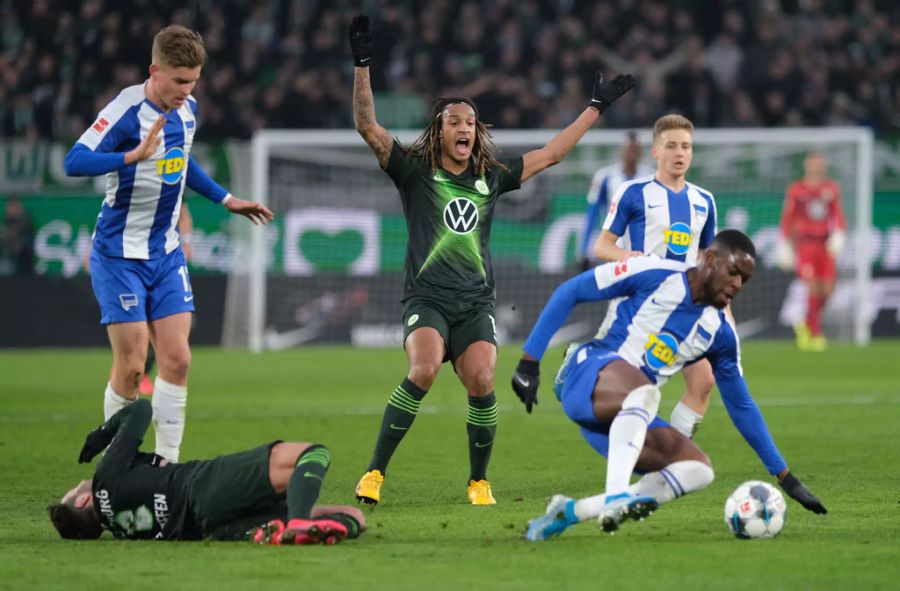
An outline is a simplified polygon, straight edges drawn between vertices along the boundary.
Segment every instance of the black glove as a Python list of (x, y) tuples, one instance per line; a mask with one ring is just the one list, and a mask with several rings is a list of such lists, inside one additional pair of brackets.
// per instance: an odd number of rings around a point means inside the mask
[(623, 95), (635, 87), (635, 80), (631, 74), (619, 75), (615, 77), (612, 81), (604, 82), (603, 76), (602, 72), (598, 71), (595, 79), (590, 106), (595, 108), (601, 113)]
[(92, 431), (86, 436), (84, 444), (79, 454), (78, 463), (88, 463), (92, 461), (94, 457), (108, 447), (114, 437), (115, 433), (104, 424)]
[(515, 392), (526, 408), (526, 410), (530, 415), (533, 406), (538, 404), (537, 395), (539, 383), (539, 362), (535, 360), (520, 359), (512, 378), (512, 387)]
[(820, 500), (797, 478), (789, 471), (786, 476), (778, 482), (787, 495), (795, 500), (808, 510), (818, 514), (826, 514), (827, 510), (822, 504)]
[(370, 29), (370, 21), (369, 17), (362, 15), (357, 15), (352, 20), (349, 30), (349, 39), (355, 66), (360, 67), (367, 67), (371, 64), (373, 53), (374, 40), (377, 33), (377, 27)]

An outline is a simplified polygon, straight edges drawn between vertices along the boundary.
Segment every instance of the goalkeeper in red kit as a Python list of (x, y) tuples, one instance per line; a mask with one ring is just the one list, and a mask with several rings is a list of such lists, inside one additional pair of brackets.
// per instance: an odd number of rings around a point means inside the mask
[(821, 328), (821, 312), (835, 287), (836, 273), (835, 259), (844, 246), (846, 223), (841, 204), (839, 184), (827, 177), (827, 166), (824, 156), (818, 152), (810, 152), (804, 159), (804, 176), (790, 185), (787, 189), (781, 223), (781, 242), (778, 253), (779, 265), (786, 269), (793, 266), (798, 276), (807, 286), (807, 311), (805, 321), (794, 325), (798, 347), (803, 350), (822, 351), (828, 346)]

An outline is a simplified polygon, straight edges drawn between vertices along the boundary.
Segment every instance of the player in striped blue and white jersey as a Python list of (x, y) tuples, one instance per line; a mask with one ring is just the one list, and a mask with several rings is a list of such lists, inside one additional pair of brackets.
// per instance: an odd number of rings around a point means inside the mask
[[(538, 541), (560, 533), (572, 524), (597, 517), (605, 531), (614, 532), (625, 518), (643, 518), (661, 504), (706, 487), (714, 480), (710, 460), (694, 442), (656, 415), (660, 401), (659, 387), (678, 371), (700, 359), (709, 359), (729, 417), (772, 475), (777, 476), (786, 493), (813, 512), (826, 513), (824, 506), (789, 470), (749, 392), (741, 369), (739, 340), (729, 316), (723, 311), (755, 271), (755, 249), (750, 239), (737, 230), (727, 230), (717, 235), (695, 267), (651, 256), (602, 265), (562, 284), (548, 301), (523, 348), (525, 352), (512, 379), (513, 388), (529, 410), (536, 401), (540, 361), (552, 337), (578, 303), (622, 298), (616, 318), (603, 338), (570, 348), (553, 386), (567, 416), (577, 424), (591, 447), (608, 458), (605, 494), (576, 501), (560, 495), (553, 498), (546, 515), (532, 521), (526, 537)], [(629, 487), (631, 473), (636, 469), (645, 476)]]
[[(694, 264), (700, 251), (709, 245), (716, 233), (716, 209), (712, 193), (686, 181), (685, 177), (691, 165), (693, 124), (683, 116), (673, 114), (661, 117), (654, 123), (652, 153), (658, 164), (655, 175), (634, 180), (623, 185), (614, 197), (600, 235), (595, 244), (595, 256), (604, 261), (622, 261), (632, 256), (654, 254), (662, 258)], [(691, 438), (707, 410), (714, 379), (709, 363), (702, 361), (684, 370), (686, 391), (682, 399), (674, 408), (671, 417), (672, 426)], [(602, 336), (615, 319), (617, 302), (613, 301), (597, 335)]]
[(650, 176), (654, 173), (651, 168), (640, 162), (641, 147), (634, 132), (629, 132), (620, 150), (620, 162), (601, 168), (595, 172), (587, 196), (587, 210), (585, 214), (585, 226), (577, 255), (579, 260), (579, 266), (583, 270), (590, 268), (593, 255), (593, 245), (597, 236), (595, 230), (602, 213), (606, 211), (613, 197), (623, 183), (638, 178)]
[(107, 176), (106, 194), (93, 236), (90, 269), (93, 289), (101, 310), (101, 323), (106, 325), (113, 353), (113, 370), (103, 399), (106, 420), (136, 398), (150, 339), (158, 353), (159, 371), (154, 388), (153, 407), (157, 454), (177, 463), (183, 431), (190, 352), (188, 341), (194, 298), (177, 228), (184, 190), (186, 186), (234, 213), (248, 217), (253, 223), (264, 223), (274, 217), (263, 205), (238, 199), (212, 180), (190, 155), (197, 126), (197, 103), (191, 94), (207, 58), (201, 35), (182, 26), (167, 26), (154, 37), (148, 81), (125, 89), (102, 110), (65, 158), (65, 170), (70, 176)]

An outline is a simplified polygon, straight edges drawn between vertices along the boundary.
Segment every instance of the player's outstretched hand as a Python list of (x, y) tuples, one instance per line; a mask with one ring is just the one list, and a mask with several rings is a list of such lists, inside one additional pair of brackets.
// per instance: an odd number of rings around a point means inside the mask
[(159, 138), (159, 134), (166, 122), (166, 117), (161, 114), (150, 128), (147, 134), (135, 148), (125, 154), (125, 164), (131, 164), (145, 160), (152, 156), (161, 144), (163, 138)]
[(259, 203), (247, 201), (232, 196), (223, 204), (230, 212), (247, 217), (252, 223), (265, 225), (270, 221), (274, 219), (274, 214), (267, 208)]
[(377, 27), (370, 27), (370, 20), (368, 16), (362, 15), (357, 15), (352, 20), (349, 30), (349, 40), (354, 60), (355, 67), (368, 67), (371, 63), (373, 54), (374, 42), (378, 30)]
[(537, 395), (539, 383), (539, 362), (535, 360), (531, 360), (522, 358), (519, 362), (512, 378), (512, 387), (515, 392), (526, 408), (526, 411), (530, 414), (534, 405), (538, 405)]
[(90, 432), (86, 437), (84, 444), (79, 454), (78, 463), (89, 463), (100, 453), (109, 446), (115, 434), (111, 429), (107, 429), (105, 424)]
[(622, 96), (635, 87), (635, 78), (630, 74), (620, 74), (610, 81), (605, 81), (602, 72), (598, 71), (595, 78), (590, 106), (595, 108), (601, 113)]
[(802, 505), (804, 508), (817, 514), (826, 514), (827, 510), (818, 498), (796, 477), (790, 471), (786, 476), (779, 481), (780, 486), (788, 495)]

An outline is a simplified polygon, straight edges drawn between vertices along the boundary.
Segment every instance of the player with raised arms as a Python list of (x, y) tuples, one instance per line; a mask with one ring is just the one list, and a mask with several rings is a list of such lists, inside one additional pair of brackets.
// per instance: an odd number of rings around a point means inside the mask
[[(633, 256), (652, 254), (668, 260), (682, 261), (692, 265), (697, 261), (698, 254), (710, 244), (716, 232), (716, 208), (712, 193), (686, 181), (693, 154), (693, 124), (682, 115), (670, 114), (660, 118), (654, 123), (651, 153), (658, 164), (655, 175), (638, 178), (622, 185), (613, 199), (601, 233), (595, 244), (595, 254), (601, 261), (623, 261)], [(672, 410), (671, 425), (688, 437), (692, 437), (707, 410), (714, 379), (709, 362), (702, 361), (685, 368), (683, 375), (687, 389), (682, 399)], [(617, 301), (612, 301), (597, 336), (602, 337), (616, 317)]]
[(144, 398), (119, 411), (103, 424), (88, 434), (79, 456), (79, 463), (86, 463), (107, 448), (92, 479), (83, 481), (64, 495), (60, 502), (49, 507), (50, 520), (64, 539), (96, 539), (107, 529), (118, 539), (189, 540), (209, 538), (224, 541), (249, 540), (262, 544), (333, 544), (359, 535), (365, 529), (365, 521), (358, 508), (347, 506), (315, 506), (323, 481), (330, 464), (330, 451), (324, 445), (311, 443), (272, 442), (250, 450), (207, 460), (174, 464), (155, 454), (141, 453), (139, 449), (151, 419), (151, 403)]
[(194, 307), (193, 294), (177, 228), (185, 185), (231, 212), (248, 217), (254, 223), (265, 223), (274, 217), (265, 206), (236, 198), (210, 178), (190, 154), (198, 122), (197, 103), (191, 93), (208, 58), (200, 34), (177, 25), (164, 28), (154, 37), (148, 81), (124, 89), (102, 111), (69, 152), (64, 163), (68, 176), (107, 176), (106, 194), (93, 236), (90, 264), (92, 284), (113, 353), (113, 370), (104, 394), (104, 415), (107, 419), (138, 396), (138, 386), (144, 370), (148, 341), (152, 342), (158, 356), (159, 372), (154, 385), (153, 407), (157, 454), (177, 463), (183, 435), (188, 375), (191, 359), (188, 339)]
[[(692, 268), (682, 262), (647, 256), (599, 266), (562, 284), (551, 297), (525, 343), (524, 352), (512, 379), (513, 389), (526, 405), (535, 403), (539, 381), (539, 363), (552, 337), (578, 303), (621, 298), (615, 320), (604, 337), (579, 346), (571, 345), (554, 382), (554, 391), (568, 417), (577, 424), (588, 443), (608, 460), (605, 492), (579, 501), (558, 494), (552, 498), (545, 515), (531, 521), (525, 537), (535, 541), (558, 535), (570, 526), (589, 519), (598, 519), (604, 531), (615, 532), (625, 519), (643, 519), (661, 504), (709, 486), (714, 476), (709, 458), (694, 442), (657, 416), (661, 395), (659, 389), (670, 376), (700, 359), (709, 359), (724, 403), (733, 423), (787, 493), (811, 512), (826, 513), (825, 507), (791, 471), (776, 446), (742, 375), (739, 340), (729, 316), (723, 311), (751, 277), (756, 266), (756, 250), (748, 237), (735, 229), (720, 232)], [(630, 477), (635, 468), (645, 475), (631, 486)]]
[(369, 69), (372, 62), (375, 33), (366, 16), (354, 17), (349, 33), (354, 62), (353, 112), (356, 129), (374, 152), (381, 167), (390, 176), (400, 192), (409, 234), (405, 266), (403, 305), (404, 348), (410, 370), (389, 398), (369, 466), (355, 489), (358, 500), (371, 504), (378, 503), (388, 462), (413, 423), (422, 400), (434, 382), (443, 363), (449, 360), (468, 394), (467, 428), (470, 464), (467, 495), (471, 504), (482, 505), (496, 503), (486, 474), (499, 416), (494, 391), (494, 378), (497, 354), (494, 315), (494, 281), (488, 247), (494, 207), (499, 196), (563, 159), (599, 117), (601, 113), (635, 85), (631, 75), (621, 75), (607, 82), (597, 73), (590, 102), (576, 120), (550, 140), (547, 145), (515, 158), (499, 160), (486, 125), (479, 119), (476, 106), (470, 99), (459, 97), (441, 98), (435, 102), (427, 128), (410, 147), (403, 146), (376, 121)]

